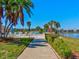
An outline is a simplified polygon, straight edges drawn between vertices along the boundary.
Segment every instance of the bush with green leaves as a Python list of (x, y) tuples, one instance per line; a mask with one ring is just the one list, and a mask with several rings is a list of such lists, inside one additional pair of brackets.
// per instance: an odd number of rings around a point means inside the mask
[(39, 29), (39, 33), (43, 33), (45, 31), (43, 29)]
[[(70, 58), (71, 54), (72, 54), (71, 50), (67, 44), (64, 40), (57, 37), (58, 38), (52, 38), (51, 35), (46, 35), (46, 37), (45, 35), (46, 39), (51, 45), (58, 53), (63, 59), (66, 58)], [(55, 41), (52, 41), (53, 40)]]
[(28, 45), (30, 41), (31, 43), (32, 39), (30, 38), (25, 39), (27, 38), (25, 38), (23, 38), (20, 40), (21, 44)]

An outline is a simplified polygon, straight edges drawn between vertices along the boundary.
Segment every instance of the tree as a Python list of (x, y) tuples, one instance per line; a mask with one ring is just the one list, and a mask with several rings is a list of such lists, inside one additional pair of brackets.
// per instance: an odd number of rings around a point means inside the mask
[(39, 31), (40, 34), (41, 32), (41, 35), (44, 31), (45, 30), (41, 28)]
[(47, 24), (44, 25), (44, 29), (47, 33), (47, 31), (49, 27), (49, 25)]
[(36, 29), (38, 31), (42, 28), (39, 26), (37, 26)]
[(48, 24), (52, 27), (50, 28), (54, 28), (58, 29), (60, 27), (60, 23), (55, 21), (50, 21)]
[(49, 25), (53, 31), (57, 33), (59, 28), (60, 28), (60, 23), (56, 21), (55, 21), (51, 20), (53, 21), (48, 22)]
[(37, 30), (41, 35), (44, 31), (44, 29), (39, 26), (37, 26), (36, 28), (36, 32)]
[(56, 25), (56, 21), (51, 21), (49, 22), (48, 23), (51, 28), (52, 28), (56, 27), (55, 23)]
[[(32, 11), (31, 13), (31, 8), (33, 8), (33, 2), (32, 4), (31, 0), (0, 0), (0, 23), (2, 23), (2, 20), (4, 19), (1, 19), (5, 17), (6, 18), (5, 22), (4, 33), (4, 37), (8, 37), (7, 36), (9, 32), (8, 29), (9, 31), (12, 27), (17, 25), (18, 21), (18, 19), (20, 19), (21, 25), (24, 26), (24, 15), (23, 10), (24, 8), (30, 17), (31, 15)], [(0, 29), (1, 31), (1, 27)], [(0, 25), (1, 25), (2, 24), (0, 24)]]
[(28, 29), (30, 32), (31, 22), (30, 21), (27, 22)]

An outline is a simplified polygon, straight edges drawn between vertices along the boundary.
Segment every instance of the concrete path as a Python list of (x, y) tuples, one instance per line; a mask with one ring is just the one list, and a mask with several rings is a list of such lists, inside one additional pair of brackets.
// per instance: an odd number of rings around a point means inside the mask
[(38, 35), (37, 38), (35, 38), (32, 42), (31, 44), (30, 42), (30, 44), (24, 51), (17, 59), (58, 59), (58, 57), (57, 56), (51, 48), (49, 44), (46, 42), (46, 39), (45, 41), (43, 36), (40, 37), (42, 38), (38, 38)]

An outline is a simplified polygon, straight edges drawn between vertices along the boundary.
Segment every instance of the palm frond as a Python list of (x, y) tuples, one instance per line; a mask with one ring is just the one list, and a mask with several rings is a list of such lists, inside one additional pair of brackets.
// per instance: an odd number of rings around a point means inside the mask
[(24, 24), (24, 17), (23, 8), (26, 9), (27, 13), (29, 16), (30, 18), (32, 13), (31, 8), (35, 7), (34, 6), (32, 2), (31, 1), (31, 0), (0, 0), (0, 18), (3, 17), (3, 8), (2, 8), (4, 4), (5, 11), (6, 13), (5, 12), (6, 19), (10, 20), (8, 21), (14, 23), (14, 25), (17, 24), (17, 19), (20, 18), (20, 21), (23, 26)]

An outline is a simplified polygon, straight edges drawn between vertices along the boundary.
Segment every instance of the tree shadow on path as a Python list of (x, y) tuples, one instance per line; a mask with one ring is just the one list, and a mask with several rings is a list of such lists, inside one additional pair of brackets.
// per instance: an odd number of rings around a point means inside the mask
[(43, 39), (34, 39), (30, 44), (28, 47), (31, 48), (41, 47), (48, 46), (44, 43), (47, 43), (47, 41)]

